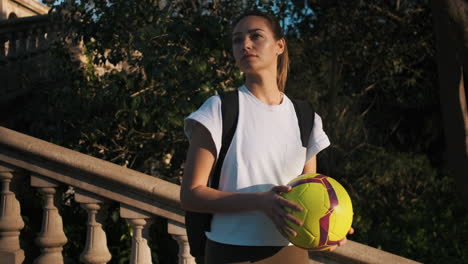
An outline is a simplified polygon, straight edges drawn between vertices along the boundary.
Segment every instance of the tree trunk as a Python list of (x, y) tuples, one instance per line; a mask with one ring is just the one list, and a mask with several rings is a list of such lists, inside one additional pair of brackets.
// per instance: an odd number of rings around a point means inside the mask
[(431, 4), (434, 20), (436, 40), (441, 105), (444, 130), (446, 141), (446, 153), (449, 165), (455, 175), (457, 188), (466, 202), (468, 199), (468, 161), (468, 123), (467, 100), (467, 89), (463, 82), (468, 78), (468, 3), (463, 0), (431, 0)]

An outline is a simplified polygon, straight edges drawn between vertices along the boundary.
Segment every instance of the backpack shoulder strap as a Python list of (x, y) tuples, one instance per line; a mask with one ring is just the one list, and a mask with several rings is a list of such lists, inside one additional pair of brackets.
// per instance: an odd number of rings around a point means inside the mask
[(218, 189), (221, 170), (227, 151), (232, 141), (233, 136), (237, 127), (237, 124), (239, 112), (239, 99), (238, 90), (234, 90), (236, 91), (231, 91), (220, 93), (221, 102), (222, 118), (222, 136), (221, 149), (216, 162), (215, 169), (211, 182), (210, 187)]
[(309, 137), (312, 130), (314, 124), (315, 114), (315, 113), (311, 105), (306, 101), (305, 100), (291, 99), (293, 103), (298, 121), (299, 127), (300, 129), (301, 139), (303, 147), (307, 148)]

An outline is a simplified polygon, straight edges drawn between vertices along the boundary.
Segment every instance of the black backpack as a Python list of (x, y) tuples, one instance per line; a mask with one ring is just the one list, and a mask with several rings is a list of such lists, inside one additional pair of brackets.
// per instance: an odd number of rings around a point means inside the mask
[[(209, 184), (210, 188), (218, 189), (221, 169), (228, 149), (230, 145), (237, 126), (239, 111), (238, 90), (220, 93), (221, 103), (223, 128), (221, 149), (215, 166), (215, 170)], [(186, 211), (185, 218), (185, 223), (191, 255), (196, 258), (204, 258), (206, 239), (205, 232), (210, 230), (212, 214)], [(309, 136), (312, 130), (314, 122), (314, 112), (310, 104), (303, 100), (291, 99), (293, 103), (298, 120), (300, 130), (302, 145), (307, 148)]]

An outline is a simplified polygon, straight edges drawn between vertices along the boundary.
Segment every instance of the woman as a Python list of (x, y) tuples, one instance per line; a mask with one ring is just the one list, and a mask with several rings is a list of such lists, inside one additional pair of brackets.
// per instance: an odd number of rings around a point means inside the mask
[(316, 154), (330, 144), (328, 138), (322, 129), (321, 119), (316, 114), (314, 126), (307, 149), (302, 146), (299, 129), (293, 105), (290, 99), (283, 93), (288, 69), (288, 54), (285, 40), (278, 22), (272, 15), (258, 11), (251, 11), (242, 15), (233, 23), (232, 40), (233, 54), (237, 65), (245, 75), (245, 84), (239, 88), (239, 113), (237, 129), (223, 164), (218, 191), (206, 186), (219, 153), (221, 142), (222, 125), (220, 96), (212, 96), (195, 112), (185, 119), (185, 130), (190, 142), (181, 190), (181, 199), (183, 208), (191, 211), (213, 213), (214, 217), (211, 223), (211, 231), (207, 232), (206, 263), (308, 263), (308, 251), (291, 245), (285, 237), (289, 234), (297, 235), (286, 223), (285, 218), (299, 226), (303, 223), (284, 209), (303, 210), (300, 206), (284, 199), (278, 194), (291, 190), (285, 184), (300, 174), (316, 172)]

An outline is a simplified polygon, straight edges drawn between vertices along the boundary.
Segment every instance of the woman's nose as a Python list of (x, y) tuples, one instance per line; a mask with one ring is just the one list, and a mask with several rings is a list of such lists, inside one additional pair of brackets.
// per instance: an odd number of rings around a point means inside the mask
[(249, 40), (251, 39), (245, 38), (243, 42), (242, 49), (243, 51), (250, 50), (252, 47), (252, 42)]

